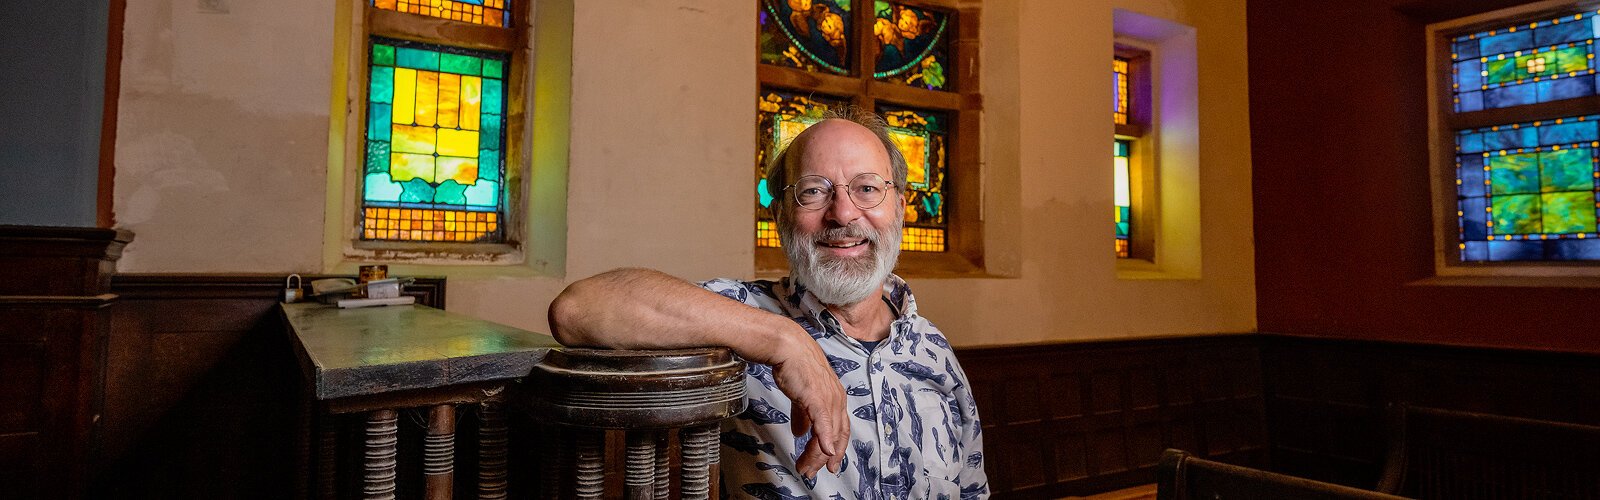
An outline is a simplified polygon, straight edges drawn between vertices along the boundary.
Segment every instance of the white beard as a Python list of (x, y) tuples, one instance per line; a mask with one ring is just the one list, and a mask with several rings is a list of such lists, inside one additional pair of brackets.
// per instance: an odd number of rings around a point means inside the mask
[[(822, 303), (832, 305), (848, 305), (864, 301), (876, 290), (881, 288), (897, 263), (901, 238), (901, 222), (897, 220), (893, 227), (880, 233), (860, 225), (832, 228), (809, 234), (799, 234), (792, 224), (783, 224), (779, 231), (780, 243), (788, 258), (792, 277), (818, 297)], [(871, 250), (870, 254), (857, 258), (839, 258), (823, 255), (817, 250), (818, 242), (833, 239), (845, 239), (865, 238)]]

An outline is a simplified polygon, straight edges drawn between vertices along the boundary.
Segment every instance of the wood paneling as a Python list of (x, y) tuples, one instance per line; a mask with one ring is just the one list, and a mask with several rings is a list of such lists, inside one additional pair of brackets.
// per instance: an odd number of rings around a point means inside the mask
[(19, 226), (0, 226), (0, 266), (7, 274), (0, 282), (0, 458), (0, 491), (13, 498), (79, 498), (95, 452), (95, 435), (100, 412), (108, 309), (115, 296), (105, 293), (114, 264), (131, 233), (102, 229)]
[(1600, 422), (1600, 355), (1399, 343), (1269, 335), (1261, 337), (1269, 434), (1274, 469), (1289, 474), (1365, 488), (1375, 487), (1385, 454), (1383, 412), (1389, 402), (1403, 402), (1419, 406), (1594, 425)]
[(1048, 498), (1089, 494), (1151, 483), (1162, 450), (1177, 447), (1204, 456), (1247, 465), (1264, 466), (1266, 446), (1259, 357), (1255, 335), (1220, 335), (1200, 337), (1166, 338), (961, 349), (958, 354), (972, 384), (983, 422), (987, 473), (996, 498)]
[[(283, 275), (116, 275), (111, 288), (122, 297), (112, 318), (107, 365), (103, 471), (93, 486), (98, 498), (283, 498), (291, 496), (295, 481), (295, 417), (301, 384), (276, 305), (283, 295)], [(445, 292), (443, 279), (425, 278), (405, 290), (422, 304), (443, 307)], [(306, 275), (307, 282), (327, 276)]]

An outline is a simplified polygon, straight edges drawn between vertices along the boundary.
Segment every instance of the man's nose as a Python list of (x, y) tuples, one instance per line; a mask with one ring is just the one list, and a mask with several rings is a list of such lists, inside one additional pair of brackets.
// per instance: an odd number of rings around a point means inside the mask
[(836, 186), (831, 194), (832, 200), (826, 212), (827, 219), (841, 226), (847, 225), (862, 216), (862, 212), (848, 195), (848, 186)]

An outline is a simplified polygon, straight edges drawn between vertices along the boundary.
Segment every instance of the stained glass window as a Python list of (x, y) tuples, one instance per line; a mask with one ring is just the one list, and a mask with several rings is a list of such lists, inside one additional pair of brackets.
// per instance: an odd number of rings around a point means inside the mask
[(489, 26), (504, 27), (511, 25), (508, 0), (372, 0), (372, 5), (379, 9), (410, 13)]
[(945, 235), (946, 227), (944, 189), (946, 182), (946, 144), (948, 137), (948, 117), (942, 113), (880, 105), (878, 111), (888, 123), (890, 136), (908, 163), (907, 173), (905, 227), (902, 242), (902, 250), (940, 252), (945, 251)]
[(1590, 115), (1464, 130), (1456, 133), (1456, 165), (1461, 261), (1600, 260), (1600, 236), (1597, 232), (1597, 180), (1600, 176), (1596, 154), (1600, 152), (1600, 115)]
[(504, 55), (373, 36), (371, 46), (362, 213), (362, 238), (369, 240), (488, 242), (501, 241), (504, 204), (504, 120), (506, 105), (504, 77), (507, 59)]
[(1114, 98), (1113, 107), (1115, 124), (1128, 124), (1129, 102), (1129, 61), (1121, 58), (1113, 58)]
[(849, 104), (843, 99), (817, 95), (803, 95), (778, 90), (764, 89), (758, 100), (758, 125), (764, 147), (758, 148), (756, 167), (757, 233), (757, 246), (776, 248), (780, 246), (771, 206), (775, 201), (766, 188), (770, 181), (763, 176), (767, 158), (781, 147), (786, 145), (808, 126), (819, 121), (821, 114), (829, 108)]
[(1117, 256), (1121, 258), (1130, 257), (1131, 213), (1130, 159), (1131, 141), (1116, 139), (1114, 143), (1114, 189), (1115, 211), (1114, 217), (1115, 227), (1115, 248)]
[(947, 28), (948, 16), (940, 12), (880, 0), (874, 2), (875, 17), (873, 31), (879, 49), (873, 76), (878, 80), (937, 90), (947, 90), (955, 65), (951, 64), (951, 53)]
[(852, 26), (850, 0), (762, 0), (758, 16), (760, 59), (762, 63), (840, 74), (848, 74), (851, 60), (848, 44)]
[(1505, 26), (1492, 30), (1452, 37), (1453, 91), (1456, 112), (1467, 112), (1547, 102), (1596, 94), (1594, 40), (1600, 33), (1599, 16), (1577, 13), (1551, 19)]

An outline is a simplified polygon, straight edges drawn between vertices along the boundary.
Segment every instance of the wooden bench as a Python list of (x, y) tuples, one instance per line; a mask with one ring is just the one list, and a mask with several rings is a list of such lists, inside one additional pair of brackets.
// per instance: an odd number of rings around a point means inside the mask
[(1384, 472), (1378, 487), (1378, 491), (1424, 499), (1600, 499), (1600, 427), (1432, 408), (1392, 405), (1388, 416), (1389, 450)]
[(1320, 500), (1389, 500), (1403, 498), (1392, 495), (1300, 478), (1197, 458), (1183, 451), (1169, 449), (1164, 452), (1157, 469), (1157, 500), (1226, 500), (1275, 499)]

